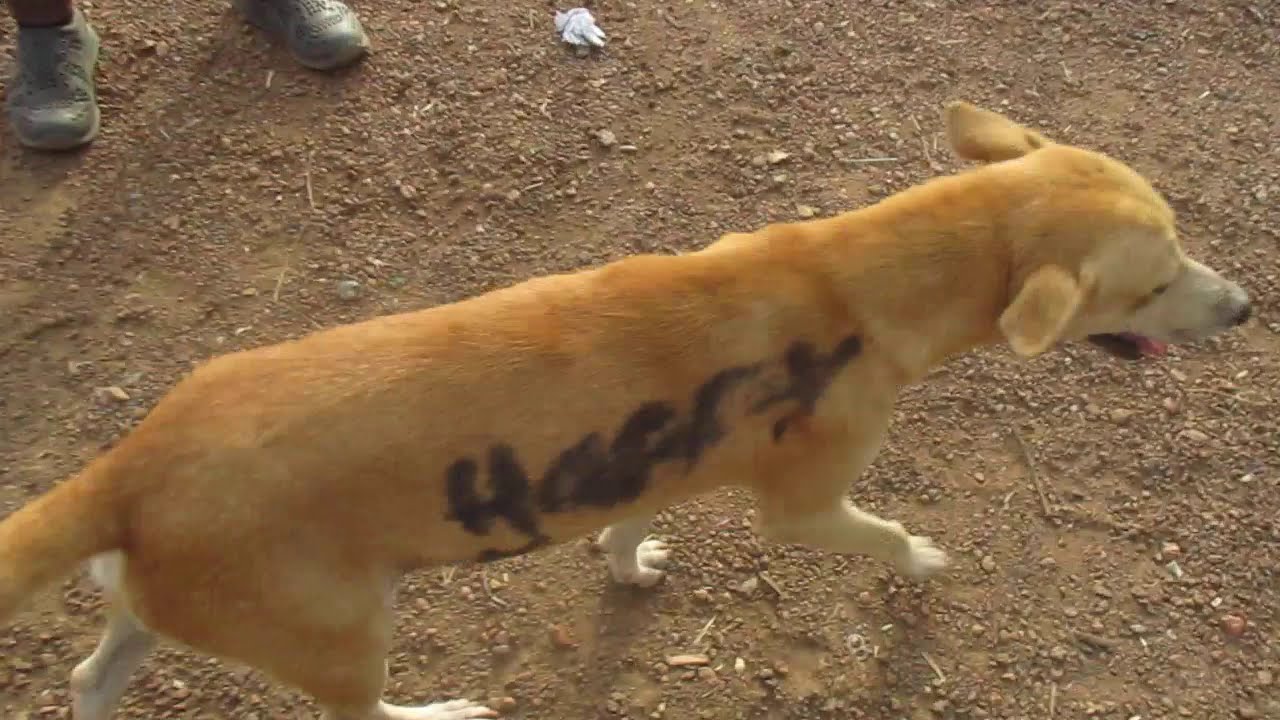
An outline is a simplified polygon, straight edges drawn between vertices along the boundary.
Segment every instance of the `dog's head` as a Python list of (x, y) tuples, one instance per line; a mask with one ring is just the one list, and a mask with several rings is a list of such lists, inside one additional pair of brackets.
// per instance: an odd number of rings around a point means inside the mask
[(1186, 255), (1178, 241), (1172, 209), (1144, 178), (1124, 164), (1099, 153), (1059, 144), (992, 112), (958, 101), (946, 109), (947, 135), (955, 153), (967, 159), (999, 164), (1010, 203), (1005, 229), (1011, 242), (1009, 302), (999, 319), (998, 327), (1017, 354), (1028, 356), (1042, 353), (1058, 342), (1086, 338), (1114, 355), (1130, 359), (1163, 352), (1166, 344), (1197, 341), (1246, 322), (1250, 314), (1249, 297), (1240, 286)]

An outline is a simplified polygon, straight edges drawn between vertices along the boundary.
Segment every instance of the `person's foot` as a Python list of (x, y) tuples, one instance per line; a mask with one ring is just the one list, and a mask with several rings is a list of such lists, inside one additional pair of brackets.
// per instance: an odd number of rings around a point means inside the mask
[(16, 69), (8, 85), (7, 108), (10, 125), (19, 142), (30, 148), (45, 150), (70, 150), (89, 143), (98, 134), (99, 118), (94, 77), (99, 48), (98, 37), (78, 8), (66, 25), (47, 27), (19, 27), (17, 34)]
[(249, 23), (285, 41), (290, 51), (300, 63), (307, 67), (319, 70), (328, 70), (351, 64), (366, 55), (370, 43), (355, 13), (340, 0), (234, 0), (236, 7)]

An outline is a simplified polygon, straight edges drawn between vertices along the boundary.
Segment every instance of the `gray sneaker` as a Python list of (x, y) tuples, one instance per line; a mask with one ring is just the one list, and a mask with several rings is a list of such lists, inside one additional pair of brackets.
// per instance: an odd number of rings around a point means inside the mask
[(6, 106), (11, 127), (20, 142), (27, 147), (44, 150), (70, 150), (88, 143), (98, 134), (99, 118), (94, 78), (99, 49), (99, 38), (78, 8), (67, 25), (48, 27), (19, 27), (17, 34), (16, 70), (9, 83)]
[(268, 33), (284, 40), (289, 50), (302, 65), (316, 70), (328, 70), (351, 64), (366, 55), (370, 43), (355, 13), (340, 0), (234, 0), (236, 7), (248, 22)]

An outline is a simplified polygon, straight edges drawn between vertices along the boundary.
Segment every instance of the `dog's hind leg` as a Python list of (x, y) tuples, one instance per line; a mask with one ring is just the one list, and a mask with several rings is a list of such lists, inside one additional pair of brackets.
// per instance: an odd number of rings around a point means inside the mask
[(119, 596), (123, 558), (117, 553), (94, 559), (92, 565), (94, 574), (108, 596), (110, 604), (107, 624), (99, 644), (91, 655), (74, 668), (71, 677), (74, 720), (108, 720), (122, 697), (134, 672), (156, 645), (156, 639), (129, 611)]
[(663, 578), (670, 551), (663, 541), (647, 538), (653, 515), (645, 515), (622, 521), (608, 527), (600, 534), (597, 543), (604, 550), (612, 577), (619, 583), (647, 587), (655, 585)]

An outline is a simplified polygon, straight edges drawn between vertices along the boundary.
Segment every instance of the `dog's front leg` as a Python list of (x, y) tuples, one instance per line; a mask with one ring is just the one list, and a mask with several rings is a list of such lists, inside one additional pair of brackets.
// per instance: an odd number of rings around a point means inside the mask
[(899, 522), (885, 520), (860, 510), (846, 500), (838, 500), (825, 507), (802, 512), (763, 508), (758, 529), (763, 536), (777, 542), (803, 544), (842, 554), (860, 554), (891, 564), (899, 573), (917, 579), (923, 579), (944, 568), (947, 563), (946, 555), (926, 537), (910, 535)]
[(666, 544), (659, 540), (647, 538), (652, 516), (646, 515), (618, 522), (602, 531), (597, 541), (600, 548), (604, 551), (612, 577), (619, 583), (647, 587), (655, 585), (663, 578), (669, 554)]

